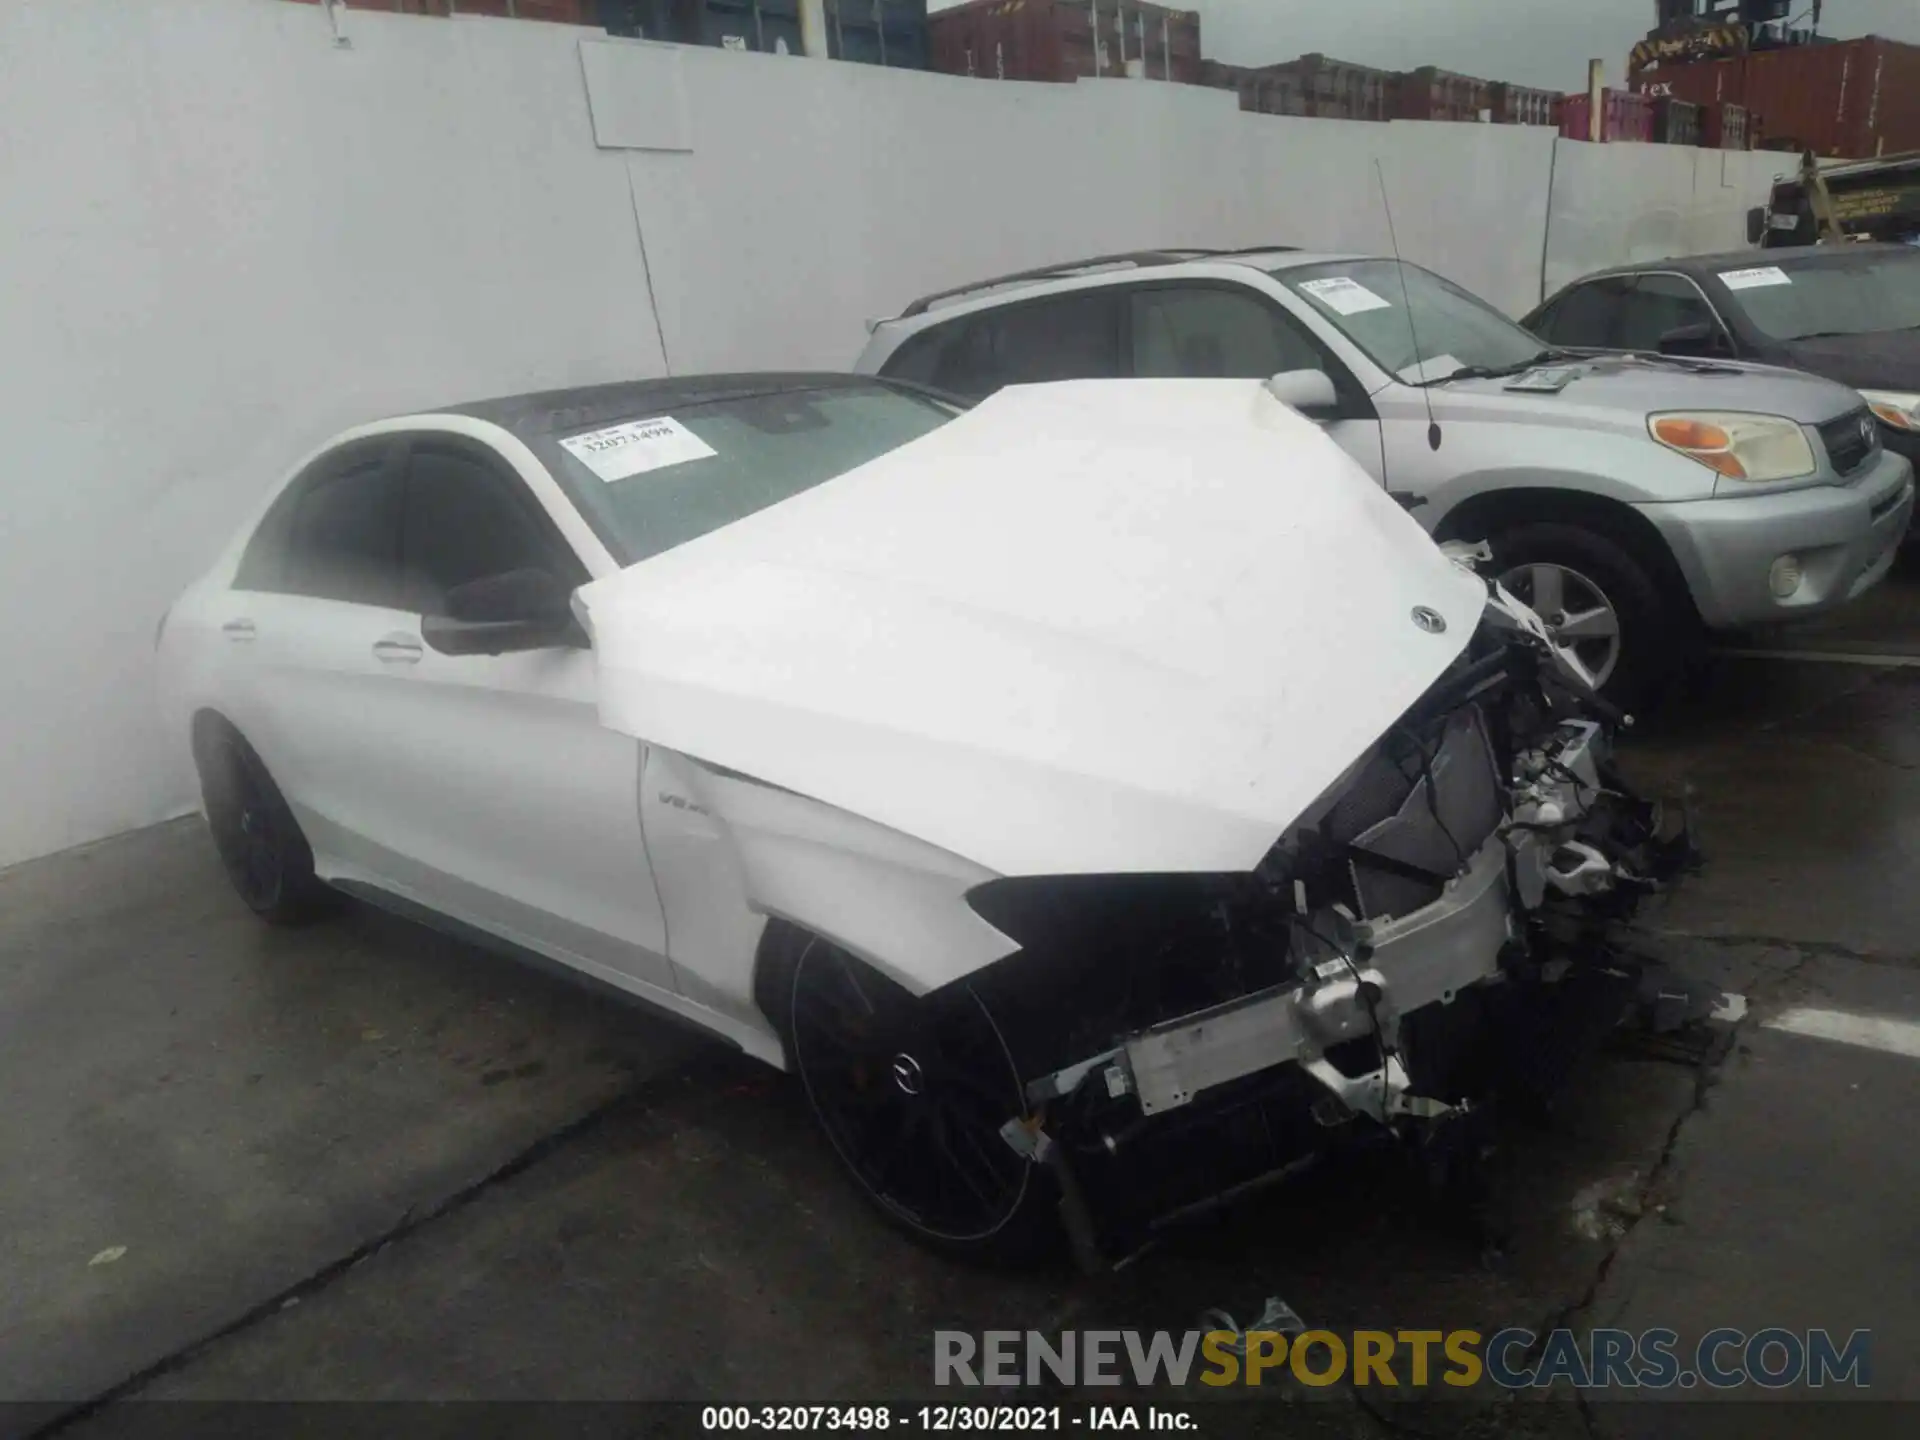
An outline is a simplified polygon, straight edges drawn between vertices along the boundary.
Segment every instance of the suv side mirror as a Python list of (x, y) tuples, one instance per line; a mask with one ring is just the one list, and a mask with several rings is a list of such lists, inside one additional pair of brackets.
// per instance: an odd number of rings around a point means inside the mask
[(1760, 244), (1767, 231), (1767, 211), (1765, 207), (1753, 207), (1746, 212), (1746, 230), (1748, 243), (1756, 246)]
[(482, 578), (448, 589), (445, 599), (446, 614), (424, 615), (421, 628), (422, 638), (436, 650), (448, 655), (499, 654), (579, 643), (580, 632), (570, 606), (567, 588), (545, 570), (526, 568)]
[(1309, 417), (1326, 414), (1338, 406), (1338, 396), (1331, 378), (1321, 370), (1302, 369), (1278, 373), (1267, 380), (1265, 388), (1273, 398)]
[(1728, 356), (1733, 354), (1732, 344), (1720, 326), (1711, 322), (1698, 322), (1677, 327), (1662, 334), (1658, 343), (1659, 354), (1699, 357)]

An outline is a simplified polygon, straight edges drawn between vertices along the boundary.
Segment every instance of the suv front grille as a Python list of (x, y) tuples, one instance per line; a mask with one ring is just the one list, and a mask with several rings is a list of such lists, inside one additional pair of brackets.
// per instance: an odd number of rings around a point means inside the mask
[(1819, 426), (1819, 433), (1833, 469), (1841, 475), (1847, 475), (1858, 469), (1876, 454), (1881, 447), (1877, 422), (1869, 410), (1864, 408)]

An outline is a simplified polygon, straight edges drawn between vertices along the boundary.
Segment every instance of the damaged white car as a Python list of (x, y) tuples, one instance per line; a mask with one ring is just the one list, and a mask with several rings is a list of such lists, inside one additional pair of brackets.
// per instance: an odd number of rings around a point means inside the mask
[(1608, 761), (1606, 715), (1532, 613), (1443, 552), (1331, 440), (1252, 381), (1080, 382), (1005, 390), (968, 413), (900, 382), (797, 374), (647, 382), (499, 400), (361, 426), (302, 463), (163, 621), (158, 640), (166, 713), (197, 764), (214, 841), (241, 898), (269, 920), (305, 918), (341, 889), (570, 966), (696, 1023), (800, 1079), (828, 1140), (882, 1211), (924, 1241), (964, 1255), (1023, 1254), (1066, 1231), (1084, 1260), (1123, 1255), (1162, 1225), (1357, 1133), (1435, 1145), (1507, 1078), (1559, 1053), (1567, 1013), (1617, 1015), (1622, 974), (1603, 927), (1685, 858), (1687, 841), (1627, 791)]

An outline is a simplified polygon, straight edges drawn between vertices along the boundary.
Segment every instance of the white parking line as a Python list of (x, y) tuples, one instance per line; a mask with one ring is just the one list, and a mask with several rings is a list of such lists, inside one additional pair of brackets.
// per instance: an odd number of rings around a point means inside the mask
[(1906, 655), (1883, 655), (1861, 652), (1832, 652), (1730, 648), (1714, 648), (1711, 653), (1716, 657), (1810, 662), (1893, 668), (1920, 668), (1920, 656)]
[(1877, 1050), (1920, 1060), (1920, 1024), (1881, 1017), (1806, 1007), (1794, 1007), (1764, 1022), (1765, 1028)]

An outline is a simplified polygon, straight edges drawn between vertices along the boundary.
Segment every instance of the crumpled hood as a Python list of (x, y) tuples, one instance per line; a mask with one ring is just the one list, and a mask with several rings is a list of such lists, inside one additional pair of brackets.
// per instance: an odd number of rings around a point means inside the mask
[(1810, 372), (1852, 387), (1911, 392), (1920, 391), (1920, 329), (1794, 340), (1780, 345), (1787, 361)]
[[(1295, 819), (1462, 653), (1486, 603), (1485, 585), (1457, 566), (1322, 432), (1248, 381), (1086, 381), (1008, 389), (937, 431), (832, 481), (584, 588), (577, 595), (598, 656), (602, 723), (666, 748), (797, 792), (928, 842), (1002, 875), (1250, 870)], [(1417, 606), (1439, 614), (1443, 634), (1415, 623)]]
[(1512, 388), (1521, 376), (1441, 382), (1428, 389), (1438, 418), (1535, 420), (1556, 416), (1602, 428), (1642, 433), (1647, 414), (1678, 410), (1733, 410), (1784, 415), (1803, 424), (1817, 425), (1860, 408), (1858, 398), (1842, 386), (1816, 376), (1772, 366), (1720, 360), (1657, 359), (1611, 353), (1543, 364), (1535, 369), (1572, 371), (1573, 379), (1558, 391), (1528, 391)]

